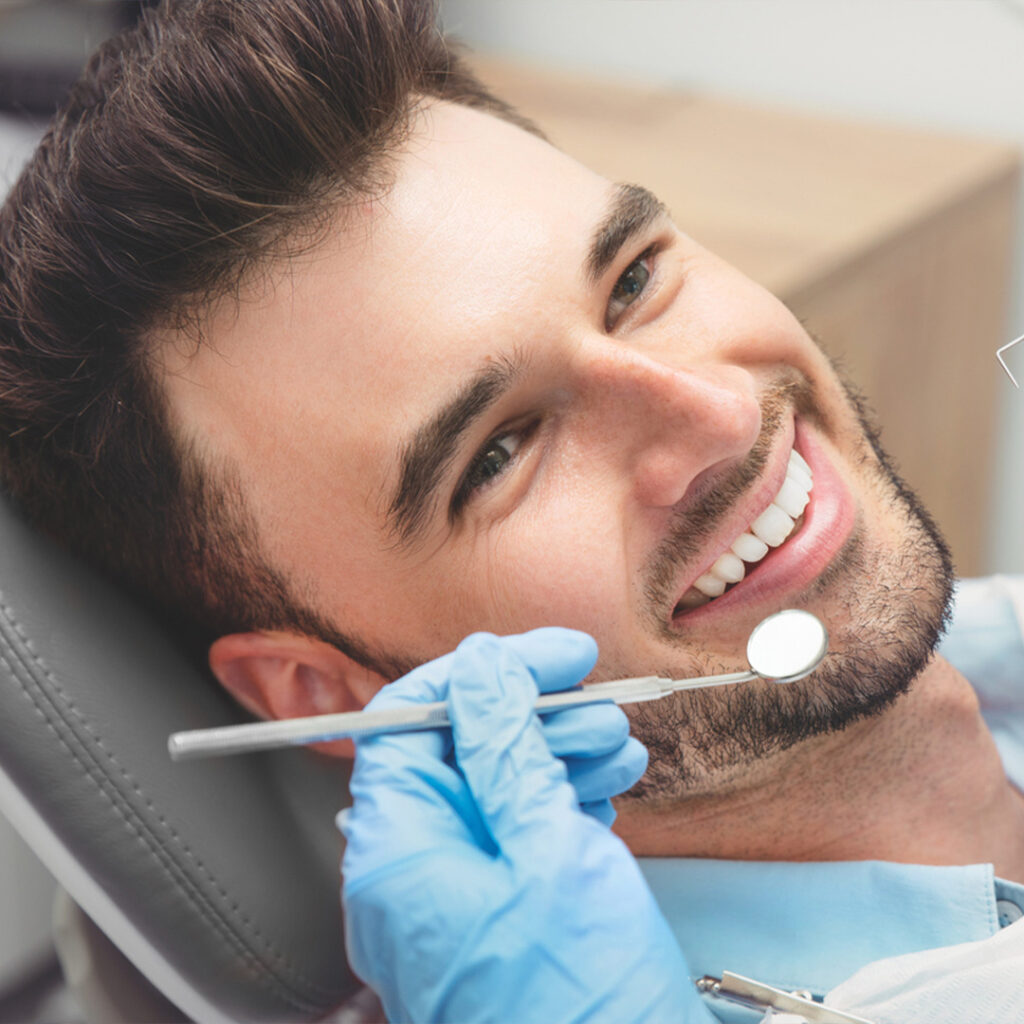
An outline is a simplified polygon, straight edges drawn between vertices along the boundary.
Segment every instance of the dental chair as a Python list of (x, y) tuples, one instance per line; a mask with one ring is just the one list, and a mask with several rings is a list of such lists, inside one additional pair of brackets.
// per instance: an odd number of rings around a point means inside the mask
[(316, 1021), (334, 1014), (360, 987), (346, 966), (339, 901), (339, 864), (342, 842), (332, 823), (337, 810), (348, 803), (347, 764), (302, 749), (182, 763), (171, 763), (165, 746), (169, 732), (243, 721), (244, 713), (180, 653), (156, 623), (93, 573), (27, 528), (6, 498), (0, 496), (0, 808), (69, 895), (73, 913), (61, 915), (65, 928), (78, 914), (87, 931), (95, 927), (171, 1005), (155, 1013), (158, 1020), (177, 1010), (180, 1018), (205, 1022)]

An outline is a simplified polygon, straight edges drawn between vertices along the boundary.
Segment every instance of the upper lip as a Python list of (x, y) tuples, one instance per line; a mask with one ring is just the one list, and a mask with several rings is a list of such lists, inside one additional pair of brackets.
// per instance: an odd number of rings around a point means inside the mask
[(709, 540), (705, 549), (708, 554), (698, 565), (699, 569), (688, 573), (676, 594), (669, 616), (670, 621), (674, 618), (680, 601), (697, 579), (709, 570), (714, 563), (731, 545), (740, 534), (748, 530), (750, 525), (767, 509), (781, 488), (786, 476), (789, 454), (793, 448), (795, 430), (794, 423), (791, 418), (784, 429), (780, 431), (777, 443), (768, 458), (766, 467), (757, 481), (723, 518)]

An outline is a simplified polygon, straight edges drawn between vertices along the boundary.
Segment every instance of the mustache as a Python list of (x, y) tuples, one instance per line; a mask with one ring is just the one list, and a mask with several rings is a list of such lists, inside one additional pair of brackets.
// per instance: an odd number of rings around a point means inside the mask
[(676, 509), (665, 537), (652, 554), (645, 570), (644, 593), (658, 625), (662, 624), (661, 610), (675, 599), (674, 589), (682, 568), (699, 555), (706, 541), (714, 532), (721, 519), (728, 514), (759, 479), (781, 431), (785, 414), (794, 409), (804, 418), (819, 420), (813, 397), (813, 385), (803, 377), (790, 374), (771, 381), (761, 399), (761, 429), (757, 439), (744, 460), (715, 482), (713, 489), (698, 497), (690, 507)]

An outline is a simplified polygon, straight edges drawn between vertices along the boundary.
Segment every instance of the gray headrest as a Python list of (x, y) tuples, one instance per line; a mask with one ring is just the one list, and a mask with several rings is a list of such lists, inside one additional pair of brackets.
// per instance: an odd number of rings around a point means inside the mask
[(347, 763), (299, 750), (174, 764), (165, 751), (170, 731), (239, 722), (245, 716), (207, 677), (190, 665), (158, 627), (112, 587), (29, 530), (3, 498), (0, 513), (0, 806), (67, 890), (164, 994), (194, 1019), (258, 1021), (316, 1020), (345, 999), (357, 985), (345, 965), (338, 892), (341, 843), (332, 823), (336, 811), (347, 803)]

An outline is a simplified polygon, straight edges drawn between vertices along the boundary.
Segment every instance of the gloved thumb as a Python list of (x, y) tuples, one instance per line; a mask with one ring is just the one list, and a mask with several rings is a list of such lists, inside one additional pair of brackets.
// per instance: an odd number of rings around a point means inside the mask
[(563, 690), (578, 684), (592, 669), (597, 660), (598, 650), (596, 642), (587, 633), (560, 627), (541, 627), (525, 633), (502, 638), (502, 643), (516, 653), (529, 670), (541, 693)]
[(565, 765), (551, 754), (533, 707), (538, 692), (532, 674), (511, 643), (488, 634), (476, 634), (463, 641), (453, 656), (448, 701), (457, 761), (497, 847), (511, 854), (511, 846), (523, 840), (535, 847), (538, 828), (557, 830), (579, 809), (574, 790), (568, 782)]

